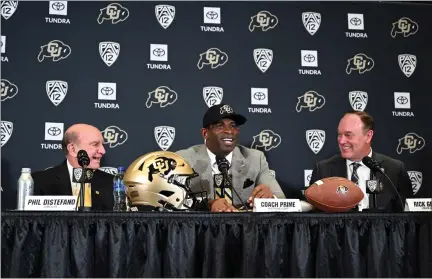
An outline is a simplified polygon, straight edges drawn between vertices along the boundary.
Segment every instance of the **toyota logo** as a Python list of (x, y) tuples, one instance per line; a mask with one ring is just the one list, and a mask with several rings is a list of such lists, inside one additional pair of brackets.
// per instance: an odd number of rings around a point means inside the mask
[(265, 99), (266, 96), (265, 95), (263, 92), (255, 92), (253, 96), (254, 98), (255, 99), (260, 101)]
[(53, 136), (57, 136), (60, 135), (61, 131), (61, 129), (57, 127), (49, 127), (47, 131), (49, 135)]
[(158, 57), (164, 56), (165, 54), (165, 50), (164, 50), (160, 48), (157, 48), (153, 50), (153, 54)]
[(104, 87), (100, 89), (101, 94), (102, 94), (106, 96), (111, 95), (115, 92), (114, 91), (112, 88), (108, 87)]
[(303, 61), (310, 63), (315, 61), (316, 59), (314, 55), (310, 54), (305, 54), (307, 55), (304, 55), (303, 59), (305, 60)]
[(396, 100), (399, 104), (403, 105), (408, 103), (408, 98), (404, 96), (399, 96)]
[(65, 5), (63, 3), (59, 2), (54, 2), (55, 3), (52, 3), (51, 7), (54, 9), (52, 10), (61, 11), (65, 9)]
[(217, 13), (213, 11), (210, 11), (206, 13), (206, 17), (209, 19), (212, 19), (213, 20), (218, 18), (218, 14)]
[(355, 26), (359, 26), (362, 22), (360, 18), (354, 17), (350, 19), (350, 23)]

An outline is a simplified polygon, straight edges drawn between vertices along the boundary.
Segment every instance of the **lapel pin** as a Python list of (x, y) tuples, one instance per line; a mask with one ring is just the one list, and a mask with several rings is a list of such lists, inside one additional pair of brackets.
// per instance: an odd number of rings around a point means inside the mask
[(96, 194), (99, 194), (99, 191), (95, 191)]

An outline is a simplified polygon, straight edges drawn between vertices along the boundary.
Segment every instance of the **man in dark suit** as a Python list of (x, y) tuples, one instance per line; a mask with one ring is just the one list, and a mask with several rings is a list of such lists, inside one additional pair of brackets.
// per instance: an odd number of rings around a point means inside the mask
[(90, 158), (90, 163), (88, 168), (94, 170), (93, 178), (91, 180), (91, 208), (94, 210), (112, 210), (114, 201), (112, 184), (114, 176), (99, 170), (101, 159), (105, 153), (102, 134), (96, 127), (85, 124), (76, 124), (67, 129), (62, 140), (62, 147), (66, 156), (66, 160), (59, 165), (42, 171), (37, 171), (32, 174), (34, 182), (34, 195), (78, 195), (80, 188), (80, 184), (72, 182), (72, 172), (73, 168), (79, 168), (77, 157), (78, 151), (85, 150)]
[[(362, 211), (373, 206), (366, 192), (366, 180), (372, 179), (374, 175), (369, 168), (362, 163), (362, 159), (366, 156), (373, 158), (379, 163), (395, 186), (405, 205), (405, 199), (413, 197), (412, 185), (409, 177), (403, 162), (378, 153), (372, 150), (371, 144), (374, 133), (374, 120), (367, 112), (356, 111), (345, 113), (338, 126), (338, 143), (340, 151), (340, 155), (336, 155), (328, 159), (318, 162), (314, 167), (310, 182), (311, 185), (316, 181), (323, 178), (335, 176), (348, 178), (357, 184), (362, 190), (365, 195), (365, 197), (358, 206), (358, 210)], [(384, 187), (383, 192), (376, 195), (377, 203), (378, 208), (387, 212), (398, 212), (403, 211), (403, 207), (397, 193), (393, 187), (383, 175), (376, 174), (376, 177), (383, 183)]]

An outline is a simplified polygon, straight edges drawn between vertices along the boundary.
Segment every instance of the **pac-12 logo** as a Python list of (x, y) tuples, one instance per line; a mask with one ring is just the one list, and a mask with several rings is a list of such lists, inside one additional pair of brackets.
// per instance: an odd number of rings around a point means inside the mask
[(325, 131), (316, 129), (306, 130), (306, 140), (309, 147), (312, 151), (316, 154), (321, 150), (324, 145), (326, 137)]
[(171, 146), (175, 138), (175, 128), (170, 126), (158, 126), (154, 128), (154, 133), (155, 139), (160, 148), (165, 151)]

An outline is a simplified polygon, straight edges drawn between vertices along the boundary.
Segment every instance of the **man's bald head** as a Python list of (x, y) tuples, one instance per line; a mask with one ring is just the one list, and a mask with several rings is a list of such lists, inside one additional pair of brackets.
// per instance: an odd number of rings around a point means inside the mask
[(79, 124), (73, 125), (67, 129), (64, 135), (62, 142), (62, 147), (64, 151), (66, 156), (73, 167), (79, 167), (77, 160), (77, 154), (79, 150), (85, 150), (88, 154), (90, 158), (90, 163), (89, 168), (96, 168), (100, 167), (100, 160), (105, 153), (105, 150), (103, 146), (103, 138), (101, 132), (95, 127), (91, 125), (85, 124)]

